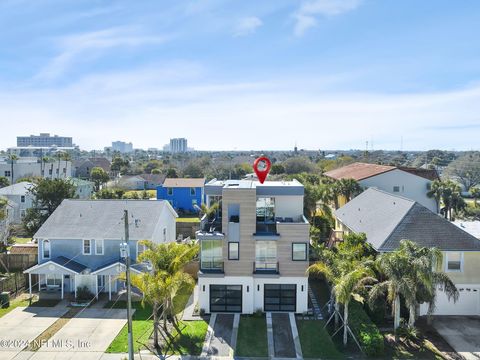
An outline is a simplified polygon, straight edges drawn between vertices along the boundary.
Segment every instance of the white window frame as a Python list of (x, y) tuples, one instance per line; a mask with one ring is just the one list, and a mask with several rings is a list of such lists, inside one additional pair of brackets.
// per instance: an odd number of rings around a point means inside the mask
[[(64, 275), (60, 274), (46, 274), (45, 283), (47, 287), (53, 288), (57, 288), (61, 286), (62, 276)], [(49, 279), (53, 279), (53, 284), (48, 284)]]
[[(96, 239), (95, 242), (95, 255), (104, 255), (104, 240), (102, 239)], [(97, 252), (98, 248), (98, 244), (101, 244), (101, 252)]]
[[(92, 253), (92, 240), (90, 239), (83, 239), (82, 244), (82, 254), (85, 255), (91, 255)], [(87, 254), (85, 251), (85, 242), (88, 241), (89, 243), (89, 251)]]
[[(393, 188), (393, 192), (396, 193), (400, 193), (400, 186), (398, 185), (394, 185)], [(395, 190), (398, 189), (397, 191)]]
[[(445, 252), (445, 272), (463, 272), (464, 270), (464, 252), (458, 251), (450, 252)], [(448, 269), (448, 264), (449, 260), (448, 258), (449, 253), (460, 253), (460, 270)]]
[[(42, 241), (42, 259), (51, 259), (51, 244), (50, 240), (47, 239)], [(48, 257), (45, 256), (45, 243), (48, 243), (49, 250), (48, 255)]]
[(25, 195), (21, 195), (21, 203), (25, 203), (26, 201), (26, 196)]

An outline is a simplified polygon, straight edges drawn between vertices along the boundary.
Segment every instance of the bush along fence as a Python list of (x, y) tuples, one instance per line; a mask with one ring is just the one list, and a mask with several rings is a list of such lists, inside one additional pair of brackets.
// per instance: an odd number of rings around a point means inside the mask
[(350, 315), (349, 326), (359, 341), (363, 351), (368, 356), (380, 356), (384, 354), (384, 339), (377, 326), (372, 321), (365, 311), (362, 304), (356, 301), (351, 301), (349, 309)]

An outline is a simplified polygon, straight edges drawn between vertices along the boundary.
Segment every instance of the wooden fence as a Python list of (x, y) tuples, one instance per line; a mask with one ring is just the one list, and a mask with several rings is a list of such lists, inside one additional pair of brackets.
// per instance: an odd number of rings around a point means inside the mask
[(21, 272), (37, 264), (38, 262), (38, 254), (14, 254), (0, 253), (0, 273)]

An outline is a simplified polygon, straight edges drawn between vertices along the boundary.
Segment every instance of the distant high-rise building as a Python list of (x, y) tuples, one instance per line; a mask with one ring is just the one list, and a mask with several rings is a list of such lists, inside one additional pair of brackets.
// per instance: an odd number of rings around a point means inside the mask
[(173, 138), (175, 139), (170, 139), (170, 142), (169, 151), (173, 153), (184, 153), (188, 151), (187, 143), (187, 139), (185, 138)]
[(129, 153), (133, 152), (133, 145), (130, 141), (130, 143), (128, 143), (121, 141), (116, 141), (112, 142), (112, 151), (117, 151), (121, 153)]
[(72, 147), (73, 145), (72, 137), (65, 137), (56, 135), (52, 136), (48, 133), (40, 133), (40, 135), (20, 136), (17, 137), (17, 147), (24, 147), (28, 146), (39, 147), (48, 147), (52, 146), (65, 147)]

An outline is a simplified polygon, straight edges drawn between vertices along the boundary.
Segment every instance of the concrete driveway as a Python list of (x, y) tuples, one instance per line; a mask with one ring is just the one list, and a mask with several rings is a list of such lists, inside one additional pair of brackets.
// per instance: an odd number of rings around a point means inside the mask
[[(52, 352), (59, 353), (72, 352), (83, 353), (104, 352), (126, 323), (126, 309), (120, 309), (87, 308), (72, 319), (64, 326), (43, 346), (38, 351), (38, 359), (45, 355), (39, 353)], [(88, 360), (88, 354), (84, 354), (83, 360)], [(33, 356), (32, 360), (37, 358)]]
[(478, 360), (480, 357), (480, 316), (435, 316), (433, 319), (433, 325), (437, 331), (449, 344), (454, 350), (468, 360)]
[(7, 314), (0, 318), (0, 359), (7, 359), (12, 358), (49, 327), (60, 317), (68, 311), (63, 302), (54, 307), (17, 307)]

